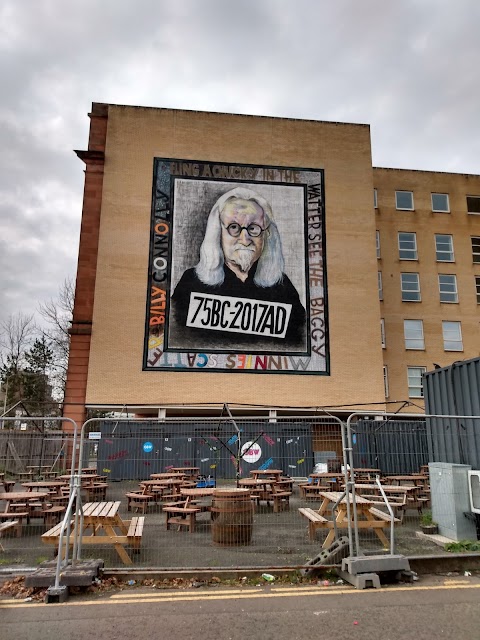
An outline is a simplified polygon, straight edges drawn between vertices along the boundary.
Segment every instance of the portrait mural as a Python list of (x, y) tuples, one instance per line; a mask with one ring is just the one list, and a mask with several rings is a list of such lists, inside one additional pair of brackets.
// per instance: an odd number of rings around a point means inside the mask
[(216, 163), (201, 161), (155, 158), (144, 360), (144, 370), (203, 370), (233, 372), (329, 374), (324, 233), (323, 170)]

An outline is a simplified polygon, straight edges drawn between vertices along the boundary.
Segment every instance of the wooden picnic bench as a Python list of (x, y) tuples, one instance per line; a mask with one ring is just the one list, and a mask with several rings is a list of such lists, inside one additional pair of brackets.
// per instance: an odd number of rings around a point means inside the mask
[[(311, 540), (315, 540), (316, 530), (320, 528), (330, 529), (322, 547), (327, 548), (335, 540), (335, 527), (339, 530), (354, 526), (353, 513), (354, 508), (350, 508), (350, 519), (348, 516), (347, 497), (340, 492), (322, 492), (323, 501), (318, 511), (303, 508), (299, 510), (300, 514), (309, 520), (309, 536)], [(372, 529), (386, 548), (390, 545), (383, 531), (391, 522), (391, 516), (372, 506), (371, 498), (366, 499), (356, 494), (355, 499), (357, 515), (356, 526), (360, 529)], [(339, 501), (334, 514), (335, 522), (325, 517), (328, 511), (332, 511), (337, 501)], [(353, 498), (350, 494), (348, 501), (351, 507), (353, 507)], [(323, 520), (313, 515), (311, 512), (323, 517)], [(400, 522), (399, 518), (394, 518), (395, 524)]]
[(202, 507), (192, 507), (183, 505), (171, 506), (163, 505), (163, 510), (166, 514), (166, 529), (168, 530), (171, 525), (186, 526), (191, 534), (195, 529), (196, 514), (202, 512)]
[[(134, 517), (130, 520), (123, 520), (118, 513), (121, 502), (101, 502), (85, 503), (83, 510), (84, 527), (81, 539), (81, 545), (111, 545), (125, 564), (131, 565), (132, 561), (125, 548), (128, 545), (139, 551), (143, 534), (145, 517)], [(41, 536), (44, 543), (58, 545), (59, 538), (63, 523), (59, 523)], [(68, 543), (73, 546), (75, 535), (73, 530), (74, 520), (72, 520), (72, 529)]]
[[(18, 520), (7, 520), (7, 521), (0, 523), (0, 535), (5, 531), (6, 531), (17, 526), (18, 524)], [(0, 542), (0, 550), (3, 551), (5, 550), (2, 544)]]
[(299, 508), (299, 512), (302, 516), (306, 517), (309, 521), (308, 525), (309, 527), (309, 538), (314, 541), (316, 537), (316, 529), (321, 527), (325, 527), (325, 523), (329, 521), (323, 516), (322, 516), (316, 511), (310, 508)]

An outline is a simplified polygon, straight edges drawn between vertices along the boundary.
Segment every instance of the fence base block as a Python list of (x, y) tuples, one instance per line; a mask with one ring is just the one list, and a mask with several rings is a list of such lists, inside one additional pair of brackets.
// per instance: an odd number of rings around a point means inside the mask
[(69, 593), (67, 586), (61, 586), (57, 587), (49, 587), (46, 592), (44, 601), (48, 604), (51, 603), (62, 603), (67, 601)]

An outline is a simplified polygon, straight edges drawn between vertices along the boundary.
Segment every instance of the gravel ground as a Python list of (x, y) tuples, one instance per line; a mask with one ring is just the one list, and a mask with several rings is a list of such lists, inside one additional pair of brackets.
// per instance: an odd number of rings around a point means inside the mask
[[(307, 506), (318, 509), (319, 503), (311, 501), (306, 505), (296, 487), (290, 499), (290, 510), (274, 514), (271, 506), (260, 506), (254, 514), (253, 532), (251, 544), (243, 546), (220, 546), (213, 543), (209, 512), (198, 516), (196, 531), (192, 533), (183, 528), (179, 531), (175, 528), (166, 531), (165, 518), (160, 506), (150, 508), (146, 516), (144, 531), (140, 553), (132, 555), (134, 566), (158, 568), (232, 568), (291, 567), (303, 565), (320, 552), (325, 533), (319, 531), (315, 543), (308, 540), (307, 521), (298, 514), (298, 507)], [(46, 560), (52, 559), (54, 555), (52, 546), (42, 543), (41, 536), (45, 529), (40, 519), (33, 519), (20, 538), (4, 535), (2, 541), (5, 551), (0, 553), (0, 564), (6, 567), (15, 565), (36, 566)], [(395, 528), (396, 552), (407, 556), (443, 554), (444, 550), (429, 540), (417, 538), (418, 518), (416, 511), (408, 511), (403, 524)], [(107, 495), (107, 500), (122, 500), (120, 515), (127, 520), (132, 515), (127, 513), (125, 493), (138, 487), (138, 483), (133, 481), (110, 483)], [(90, 546), (82, 553), (85, 558), (103, 558), (107, 567), (124, 566), (115, 551), (104, 546)], [(382, 553), (382, 545), (374, 533), (370, 531), (360, 535), (363, 551)], [(389, 539), (389, 530), (385, 532)]]

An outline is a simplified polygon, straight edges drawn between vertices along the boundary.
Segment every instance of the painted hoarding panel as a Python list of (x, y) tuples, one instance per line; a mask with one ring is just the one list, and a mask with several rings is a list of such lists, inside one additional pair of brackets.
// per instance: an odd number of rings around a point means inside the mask
[(299, 169), (163, 159), (157, 158), (154, 165), (154, 181), (144, 363), (144, 370), (208, 371), (278, 373), (329, 374), (325, 272), (323, 171), (319, 169)]

